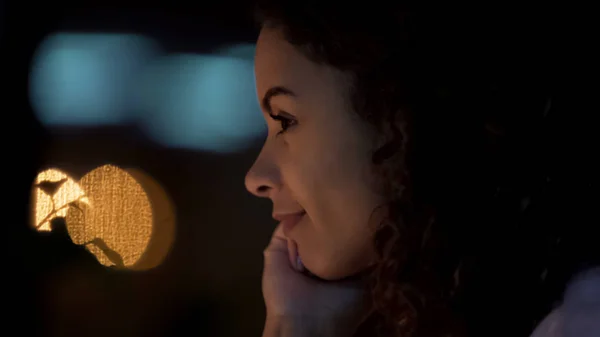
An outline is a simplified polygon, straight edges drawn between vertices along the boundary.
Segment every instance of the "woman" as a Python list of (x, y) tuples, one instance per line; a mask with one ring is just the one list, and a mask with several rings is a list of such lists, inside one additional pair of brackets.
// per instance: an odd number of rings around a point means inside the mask
[[(551, 179), (561, 180), (549, 172), (545, 148), (553, 138), (544, 138), (552, 104), (550, 81), (544, 75), (548, 60), (540, 57), (538, 43), (545, 43), (543, 23), (504, 16), (497, 20), (485, 15), (415, 14), (390, 3), (384, 5), (346, 4), (342, 7), (324, 3), (272, 1), (259, 6), (261, 29), (257, 44), (255, 66), (257, 92), (269, 131), (262, 150), (246, 177), (246, 188), (255, 195), (273, 201), (273, 217), (281, 222), (264, 254), (263, 289), (267, 312), (264, 336), (529, 336), (540, 321), (553, 310), (569, 278), (594, 264), (573, 266), (572, 260), (580, 261), (588, 251), (554, 257), (564, 251), (565, 228), (550, 226), (548, 220), (565, 217), (564, 208), (553, 205)], [(527, 25), (536, 27), (537, 31), (522, 29)]]

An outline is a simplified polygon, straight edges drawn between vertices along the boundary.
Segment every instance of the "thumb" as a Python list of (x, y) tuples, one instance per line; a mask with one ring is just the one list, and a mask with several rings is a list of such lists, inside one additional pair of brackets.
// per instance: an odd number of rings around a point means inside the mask
[(284, 234), (282, 225), (278, 225), (275, 230), (267, 247), (263, 252), (264, 258), (264, 264), (265, 270), (273, 271), (277, 270), (281, 272), (290, 268), (290, 271), (294, 269), (290, 262), (290, 256), (289, 241)]
[(275, 230), (268, 246), (264, 251), (265, 263), (267, 265), (278, 265), (280, 269), (284, 264), (296, 271), (302, 272), (303, 268), (297, 266), (298, 250), (297, 245), (294, 241), (287, 238), (284, 233), (282, 225), (278, 225)]
[(267, 247), (263, 252), (265, 256), (274, 254), (288, 256), (288, 241), (283, 231), (283, 226), (278, 225), (275, 230)]

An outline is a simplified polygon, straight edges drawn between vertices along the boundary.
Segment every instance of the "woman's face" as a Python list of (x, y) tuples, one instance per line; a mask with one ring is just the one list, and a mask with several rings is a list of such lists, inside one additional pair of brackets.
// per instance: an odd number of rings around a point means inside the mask
[[(315, 64), (305, 57), (293, 46), (285, 40), (278, 29), (263, 28), (258, 39), (255, 58), (255, 70), (257, 93), (268, 127), (268, 135), (261, 152), (246, 176), (246, 187), (253, 194), (271, 199), (273, 203), (273, 214), (305, 213), (301, 220), (286, 236), (297, 243), (299, 253), (307, 269), (323, 279), (332, 280), (347, 277), (363, 270), (374, 262), (374, 251), (372, 247), (372, 232), (368, 224), (372, 212), (382, 201), (373, 189), (369, 179), (370, 153), (373, 145), (371, 129), (352, 112), (347, 96), (348, 84), (340, 73), (329, 67)], [(285, 120), (275, 120), (272, 116)]]

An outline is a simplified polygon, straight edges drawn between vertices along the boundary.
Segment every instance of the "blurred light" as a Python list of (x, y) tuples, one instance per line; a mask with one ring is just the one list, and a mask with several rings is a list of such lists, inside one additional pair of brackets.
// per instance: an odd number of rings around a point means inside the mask
[(147, 174), (137, 169), (129, 169), (126, 170), (143, 188), (149, 198), (152, 207), (153, 223), (152, 235), (146, 249), (142, 255), (130, 269), (137, 270), (144, 270), (152, 268), (162, 263), (169, 252), (175, 238), (176, 218), (176, 214), (174, 205), (172, 201), (168, 196), (165, 190), (157, 181)]
[(159, 142), (167, 146), (202, 150), (212, 152), (227, 153), (242, 150), (265, 132), (266, 126), (257, 103), (252, 59), (234, 56), (215, 55), (207, 56), (182, 54), (163, 59), (144, 80), (140, 95), (144, 113), (142, 121), (149, 135)]
[[(56, 169), (49, 169), (39, 173), (34, 183), (33, 190), (32, 224), (38, 231), (51, 231), (57, 235), (67, 235), (73, 243), (84, 246), (104, 265), (139, 270), (145, 270), (155, 267), (161, 263), (170, 250), (175, 234), (175, 212), (173, 204), (160, 184), (142, 171), (135, 169), (124, 170), (112, 165), (106, 165), (95, 169), (88, 173), (77, 183), (65, 173)], [(66, 231), (52, 227), (51, 220), (58, 217), (65, 218)]]
[(83, 190), (74, 180), (65, 173), (56, 169), (49, 169), (39, 173), (34, 183), (33, 198), (35, 207), (33, 209), (32, 225), (39, 231), (50, 231), (50, 221), (57, 217), (66, 217), (68, 211), (68, 207), (78, 202), (86, 203), (87, 199)]
[(70, 236), (74, 243), (84, 246), (96, 256), (100, 263), (109, 266), (128, 267), (136, 263), (148, 245), (152, 232), (152, 211), (150, 202), (142, 186), (126, 171), (111, 165), (105, 165), (88, 173), (80, 180), (80, 184), (87, 193), (91, 207), (83, 207), (83, 212), (76, 209), (70, 208), (66, 216), (67, 228)]
[(253, 61), (255, 53), (256, 47), (254, 44), (245, 43), (247, 44), (238, 44), (230, 45), (216, 49), (213, 53), (213, 55), (232, 57)]
[(40, 120), (47, 125), (96, 125), (119, 124), (127, 121), (129, 113), (134, 103), (131, 89), (138, 85), (140, 73), (146, 65), (150, 61), (160, 53), (159, 47), (151, 40), (142, 36), (122, 34), (76, 34), (60, 33), (48, 37), (40, 46), (35, 55), (30, 76), (30, 100)]

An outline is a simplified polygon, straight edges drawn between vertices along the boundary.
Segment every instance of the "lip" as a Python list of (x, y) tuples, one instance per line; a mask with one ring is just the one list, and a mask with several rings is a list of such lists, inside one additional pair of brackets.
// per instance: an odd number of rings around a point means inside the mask
[(283, 231), (286, 237), (290, 237), (291, 231), (304, 216), (306, 214), (305, 210), (297, 213), (283, 214), (274, 214), (273, 217), (274, 219), (278, 220), (283, 227)]

